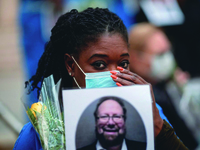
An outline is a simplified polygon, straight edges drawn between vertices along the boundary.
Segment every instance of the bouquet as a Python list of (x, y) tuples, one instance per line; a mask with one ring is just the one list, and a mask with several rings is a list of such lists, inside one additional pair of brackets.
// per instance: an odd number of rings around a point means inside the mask
[(64, 150), (65, 148), (65, 135), (64, 122), (63, 113), (61, 112), (60, 105), (58, 98), (57, 84), (56, 86), (53, 79), (52, 75), (44, 79), (42, 86), (41, 91), (39, 98), (39, 102), (35, 103), (32, 104), (31, 107), (26, 104), (28, 103), (24, 103), (25, 106), (27, 111), (26, 111), (29, 118), (32, 124), (39, 136), (40, 141), (42, 146), (44, 150)]

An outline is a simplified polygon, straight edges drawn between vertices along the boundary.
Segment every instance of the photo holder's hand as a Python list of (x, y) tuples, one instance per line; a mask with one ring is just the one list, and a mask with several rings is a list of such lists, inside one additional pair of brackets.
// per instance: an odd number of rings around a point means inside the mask
[(154, 137), (155, 137), (159, 134), (162, 129), (163, 125), (164, 122), (159, 113), (159, 111), (157, 107), (156, 106), (155, 98), (154, 95), (153, 91), (152, 86), (153, 85), (149, 84), (150, 85), (151, 93), (152, 103), (153, 113), (154, 127)]

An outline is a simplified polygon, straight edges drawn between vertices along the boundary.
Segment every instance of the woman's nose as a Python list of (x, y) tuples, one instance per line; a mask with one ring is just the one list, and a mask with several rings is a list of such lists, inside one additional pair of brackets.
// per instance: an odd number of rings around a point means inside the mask
[(117, 65), (110, 65), (109, 67), (109, 71), (116, 70), (117, 70)]

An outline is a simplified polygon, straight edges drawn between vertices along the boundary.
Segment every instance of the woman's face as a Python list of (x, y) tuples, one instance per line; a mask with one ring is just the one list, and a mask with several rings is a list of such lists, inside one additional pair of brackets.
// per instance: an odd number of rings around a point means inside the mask
[[(124, 67), (122, 68), (129, 69), (129, 57), (127, 44), (122, 38), (119, 34), (114, 34), (112, 35), (108, 34), (103, 34), (96, 43), (91, 43), (87, 48), (80, 52), (79, 57), (80, 58), (75, 58), (77, 62), (84, 72), (86, 73), (101, 72), (106, 71), (117, 70), (117, 66)], [(72, 68), (72, 76), (74, 76), (78, 83), (81, 87), (85, 87), (85, 76), (75, 63), (73, 61)], [(67, 62), (66, 65), (68, 65)], [(76, 86), (76, 84), (73, 85)]]

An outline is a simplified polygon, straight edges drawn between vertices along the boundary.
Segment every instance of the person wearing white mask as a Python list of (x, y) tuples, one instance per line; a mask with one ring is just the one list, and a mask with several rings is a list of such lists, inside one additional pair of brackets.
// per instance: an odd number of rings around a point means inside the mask
[(130, 69), (141, 76), (149, 82), (150, 82), (154, 84), (162, 80), (169, 78), (172, 74), (176, 66), (176, 63), (173, 54), (171, 50), (171, 45), (165, 34), (162, 31), (162, 30), (149, 23), (139, 23), (131, 28), (129, 36), (130, 50), (129, 52), (130, 56)]
[(181, 98), (182, 92), (181, 94), (180, 86), (175, 85), (182, 85), (187, 82), (188, 75), (182, 71), (180, 69), (177, 65), (172, 50), (172, 46), (169, 40), (162, 29), (151, 24), (146, 22), (142, 22), (144, 23), (139, 23), (135, 25), (130, 28), (129, 33), (129, 42), (130, 46), (129, 48), (130, 62), (129, 66), (131, 71), (139, 75), (147, 81), (152, 84), (156, 102), (162, 107), (164, 113), (175, 130), (180, 139), (187, 145), (191, 139), (193, 139), (190, 132), (184, 123), (183, 119), (178, 116), (177, 111), (174, 107), (173, 103), (179, 102)]

